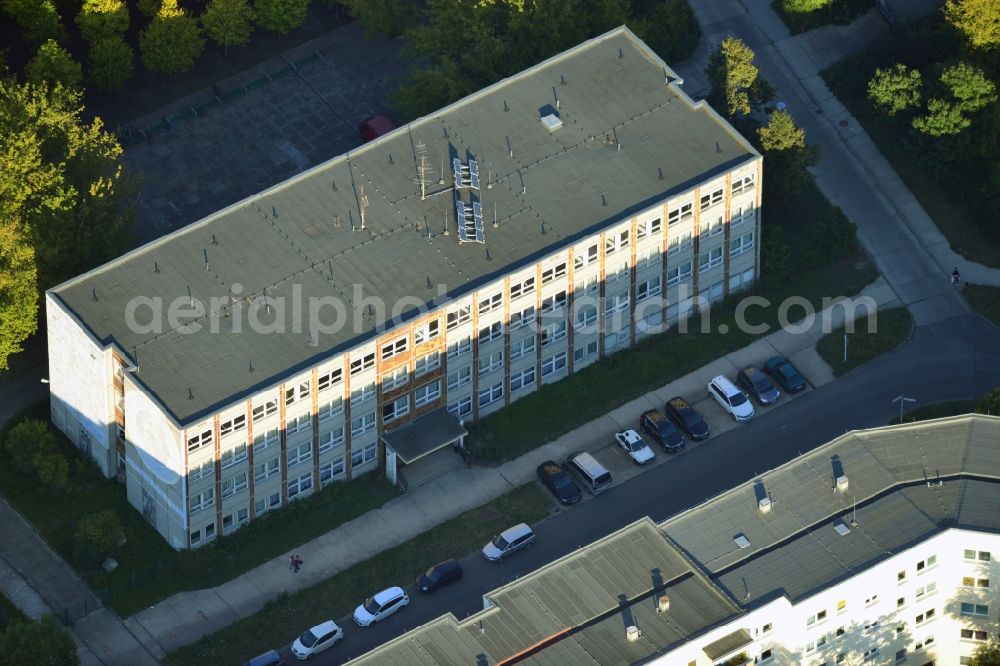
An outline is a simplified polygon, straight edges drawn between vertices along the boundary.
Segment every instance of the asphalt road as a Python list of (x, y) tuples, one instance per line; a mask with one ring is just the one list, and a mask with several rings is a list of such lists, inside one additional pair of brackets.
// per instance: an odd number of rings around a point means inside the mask
[[(899, 410), (891, 401), (900, 394), (915, 398), (915, 406), (949, 400), (970, 399), (1000, 385), (1000, 330), (972, 313), (918, 327), (905, 346), (793, 401), (764, 410), (754, 420), (675, 457), (670, 463), (650, 469), (598, 498), (564, 510), (536, 525), (537, 545), (500, 563), (488, 563), (476, 552), (464, 558), (465, 579), (431, 595), (423, 595), (412, 589), (412, 581), (397, 581), (408, 586), (412, 602), (406, 609), (372, 627), (359, 628), (350, 617), (338, 620), (345, 632), (344, 642), (311, 660), (317, 664), (338, 664), (362, 654), (399, 635), (449, 612), (460, 619), (482, 608), (482, 595), (647, 515), (660, 521), (819, 446), (847, 431), (885, 425)], [(326, 618), (303, 618), (303, 629)], [(296, 661), (285, 647), (283, 652), (290, 663)]]

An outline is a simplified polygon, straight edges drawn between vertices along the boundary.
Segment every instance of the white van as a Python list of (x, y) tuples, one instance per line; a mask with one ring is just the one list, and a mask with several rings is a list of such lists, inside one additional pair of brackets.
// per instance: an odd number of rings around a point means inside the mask
[(608, 490), (612, 484), (612, 475), (594, 456), (587, 452), (577, 452), (569, 455), (566, 461), (566, 466), (569, 471), (581, 484), (588, 493), (596, 495)]

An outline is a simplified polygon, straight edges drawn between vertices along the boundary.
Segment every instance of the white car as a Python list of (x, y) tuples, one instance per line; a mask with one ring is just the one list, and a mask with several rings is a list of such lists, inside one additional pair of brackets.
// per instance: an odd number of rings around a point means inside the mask
[(746, 395), (736, 385), (723, 375), (718, 375), (708, 383), (708, 392), (716, 401), (734, 420), (742, 422), (750, 420), (754, 416), (755, 412), (752, 404)]
[(310, 658), (343, 640), (343, 631), (334, 621), (330, 620), (313, 627), (303, 633), (300, 637), (296, 638), (291, 647), (291, 651), (296, 658), (303, 660)]
[(636, 431), (631, 428), (622, 432), (615, 433), (614, 437), (617, 443), (636, 464), (643, 465), (655, 459), (655, 454)]
[(409, 604), (409, 597), (401, 587), (392, 587), (377, 593), (356, 608), (354, 615), (355, 622), (360, 626), (365, 627), (370, 626), (383, 619), (393, 614)]

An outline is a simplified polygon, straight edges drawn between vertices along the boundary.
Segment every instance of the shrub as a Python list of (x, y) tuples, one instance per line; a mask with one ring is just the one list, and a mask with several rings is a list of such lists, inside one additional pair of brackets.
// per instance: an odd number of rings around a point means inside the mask
[(253, 10), (255, 22), (262, 28), (284, 34), (297, 27), (303, 23), (307, 15), (309, 0), (255, 0)]
[(33, 461), (35, 473), (42, 484), (54, 490), (64, 490), (68, 484), (70, 465), (65, 455), (53, 449), (39, 451), (35, 456)]
[(68, 633), (57, 625), (51, 615), (46, 615), (36, 622), (18, 620), (11, 623), (0, 635), (0, 664), (43, 664), (47, 666), (76, 666), (79, 662), (75, 643)]
[(1000, 388), (995, 388), (980, 399), (976, 405), (975, 412), (982, 414), (1000, 416)]
[(75, 534), (78, 556), (83, 560), (100, 560), (119, 543), (123, 535), (123, 528), (120, 520), (114, 510), (108, 509), (90, 515), (80, 520), (76, 527)]
[(119, 36), (99, 40), (92, 45), (89, 54), (89, 80), (99, 89), (111, 91), (120, 89), (131, 76), (134, 69), (134, 54), (131, 46)]
[(15, 466), (23, 472), (30, 473), (34, 472), (34, 458), (40, 451), (51, 451), (55, 449), (55, 438), (46, 422), (33, 419), (25, 419), (11, 428), (7, 435), (4, 445)]
[(50, 39), (40, 46), (37, 53), (26, 66), (26, 78), (28, 82), (38, 85), (45, 84), (53, 85), (60, 84), (69, 88), (79, 88), (82, 80), (82, 72), (80, 64), (75, 61), (68, 52), (55, 41)]
[(922, 77), (919, 71), (911, 70), (904, 65), (898, 63), (891, 68), (884, 69), (880, 68), (876, 70), (874, 75), (868, 84), (868, 97), (875, 106), (885, 109), (889, 116), (893, 116), (902, 111), (919, 105), (921, 100)]

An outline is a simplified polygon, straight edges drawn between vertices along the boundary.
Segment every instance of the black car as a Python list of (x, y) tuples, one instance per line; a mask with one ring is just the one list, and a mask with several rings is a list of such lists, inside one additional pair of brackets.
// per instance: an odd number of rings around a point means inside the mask
[(767, 375), (758, 368), (749, 364), (738, 372), (736, 382), (739, 387), (758, 402), (761, 406), (772, 404), (778, 400), (781, 394)]
[(770, 376), (785, 390), (790, 393), (795, 393), (804, 390), (807, 385), (806, 380), (790, 362), (785, 358), (781, 356), (776, 356), (769, 359), (765, 362), (765, 369)]
[(567, 471), (554, 461), (549, 460), (541, 464), (537, 469), (537, 473), (541, 481), (562, 504), (569, 505), (574, 504), (581, 499), (582, 493)]
[(669, 400), (666, 404), (666, 414), (680, 430), (687, 434), (692, 440), (703, 440), (709, 437), (710, 429), (702, 416), (683, 398), (678, 396)]
[(417, 577), (415, 584), (417, 589), (422, 592), (429, 593), (459, 580), (463, 577), (463, 570), (461, 564), (453, 559), (449, 559), (431, 567), (423, 574)]
[(643, 431), (659, 442), (665, 452), (675, 452), (684, 447), (685, 439), (670, 420), (661, 411), (653, 409), (643, 413), (641, 417), (641, 426)]

